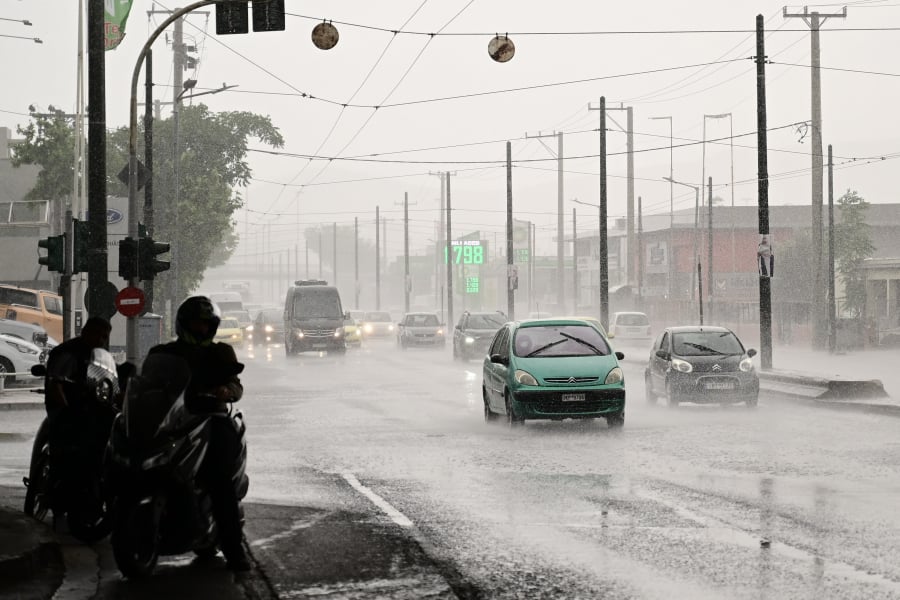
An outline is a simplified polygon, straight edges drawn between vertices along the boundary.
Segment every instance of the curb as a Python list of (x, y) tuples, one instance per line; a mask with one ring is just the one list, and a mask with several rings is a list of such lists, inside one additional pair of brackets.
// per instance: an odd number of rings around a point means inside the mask
[(26, 410), (43, 409), (45, 405), (43, 401), (6, 402), (0, 401), (0, 411), (7, 410)]
[(13, 585), (33, 580), (44, 574), (48, 568), (59, 573), (60, 581), (64, 570), (64, 562), (61, 547), (46, 525), (23, 515), (14, 521), (23, 532), (23, 538), (28, 535), (27, 531), (35, 537), (36, 544), (30, 548), (16, 555), (0, 556), (0, 580), (6, 585)]

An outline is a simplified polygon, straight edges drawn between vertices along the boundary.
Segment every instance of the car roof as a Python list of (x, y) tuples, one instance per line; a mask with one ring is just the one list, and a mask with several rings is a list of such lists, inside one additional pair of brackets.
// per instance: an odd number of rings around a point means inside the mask
[(684, 326), (673, 326), (667, 327), (663, 330), (673, 333), (686, 333), (709, 332), (721, 333), (728, 332), (734, 333), (731, 330), (725, 327), (708, 325), (686, 325)]
[(404, 316), (422, 315), (437, 316), (437, 312), (435, 311), (412, 311), (404, 314), (406, 315)]
[(595, 320), (597, 319), (586, 317), (550, 317), (552, 318), (536, 319), (529, 319), (516, 322), (516, 327), (554, 326), (555, 325), (590, 325), (589, 320)]
[(647, 314), (642, 312), (636, 311), (618, 311), (612, 314), (615, 316), (620, 315), (640, 315), (647, 316)]

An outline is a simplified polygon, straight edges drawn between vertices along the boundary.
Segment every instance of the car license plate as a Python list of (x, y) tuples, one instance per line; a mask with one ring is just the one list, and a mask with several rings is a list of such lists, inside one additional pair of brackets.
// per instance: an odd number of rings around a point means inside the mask
[(734, 384), (731, 382), (709, 382), (705, 384), (705, 389), (710, 390), (730, 390), (734, 389)]
[(585, 393), (575, 394), (562, 394), (561, 400), (564, 402), (581, 402), (585, 401)]
[(312, 343), (312, 348), (316, 349), (323, 348), (327, 348), (328, 345), (324, 343), (314, 343), (313, 345)]

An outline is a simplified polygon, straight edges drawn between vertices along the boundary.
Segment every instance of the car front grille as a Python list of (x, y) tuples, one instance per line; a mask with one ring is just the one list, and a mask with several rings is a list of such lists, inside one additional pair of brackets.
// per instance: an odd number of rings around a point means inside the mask
[(593, 383), (598, 381), (599, 377), (555, 377), (551, 378), (543, 378), (546, 383), (560, 384)]
[(309, 330), (303, 330), (304, 337), (315, 337), (320, 338), (331, 337), (335, 334), (333, 329), (311, 329)]

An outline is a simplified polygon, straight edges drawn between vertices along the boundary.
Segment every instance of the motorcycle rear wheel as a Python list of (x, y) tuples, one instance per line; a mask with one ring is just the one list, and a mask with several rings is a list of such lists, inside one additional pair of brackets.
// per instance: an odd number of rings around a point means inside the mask
[(123, 575), (129, 579), (138, 579), (150, 577), (159, 559), (159, 547), (158, 530), (153, 503), (129, 503), (118, 505), (112, 532), (111, 543), (116, 564)]
[(45, 441), (39, 445), (40, 436), (34, 445), (28, 478), (26, 482), (27, 487), (24, 505), (24, 513), (41, 521), (45, 518), (50, 508), (50, 467), (49, 446)]

